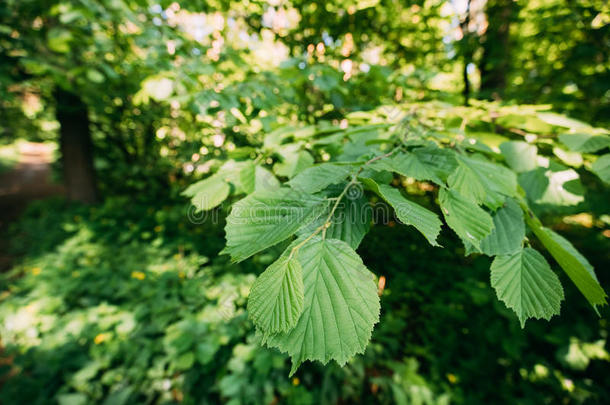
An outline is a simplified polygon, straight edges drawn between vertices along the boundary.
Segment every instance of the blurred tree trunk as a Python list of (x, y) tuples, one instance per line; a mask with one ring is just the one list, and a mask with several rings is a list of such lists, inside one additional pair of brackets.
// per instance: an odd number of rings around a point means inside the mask
[(462, 92), (464, 99), (464, 105), (469, 106), (470, 90), (470, 83), (468, 75), (468, 65), (471, 63), (473, 54), (472, 45), (472, 36), (469, 30), (470, 20), (470, 12), (471, 0), (468, 0), (466, 6), (465, 16), (460, 22), (460, 28), (462, 32), (461, 49), (463, 64), (462, 74), (464, 87)]
[(483, 50), (479, 65), (481, 77), (480, 93), (483, 98), (501, 98), (504, 94), (506, 86), (506, 79), (510, 63), (510, 24), (517, 11), (517, 4), (512, 0), (488, 0), (485, 7), (488, 26), (481, 38), (481, 45)]
[(92, 147), (90, 127), (87, 106), (77, 94), (57, 88), (55, 92), (56, 108), (56, 116), (60, 126), (60, 149), (67, 195), (69, 199), (86, 203), (95, 203), (98, 198), (92, 154)]

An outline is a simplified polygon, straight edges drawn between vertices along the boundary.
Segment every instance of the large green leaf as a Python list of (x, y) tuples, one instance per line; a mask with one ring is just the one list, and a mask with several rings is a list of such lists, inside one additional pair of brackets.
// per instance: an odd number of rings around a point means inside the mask
[(597, 311), (596, 305), (603, 305), (607, 304), (605, 292), (598, 281), (593, 268), (586, 258), (579, 253), (570, 242), (558, 234), (551, 230), (542, 226), (539, 221), (526, 215), (525, 217), (529, 227), (586, 298), (593, 307)]
[(486, 236), (490, 234), (493, 228), (493, 221), (490, 215), (484, 210), (474, 203), (457, 192), (451, 189), (441, 188), (439, 195), (439, 200), (442, 212), (448, 225), (453, 229), (466, 245), (467, 243), (473, 245), (476, 250), (481, 251), (480, 246), (481, 242)]
[(393, 207), (397, 218), (406, 225), (411, 225), (424, 235), (431, 245), (435, 246), (439, 246), (436, 240), (441, 229), (442, 223), (436, 214), (404, 197), (397, 189), (385, 184), (379, 185), (370, 179), (363, 179), (363, 182)]
[(302, 267), (305, 292), (304, 310), (296, 326), (287, 333), (278, 333), (267, 338), (267, 344), (289, 354), (292, 359), (291, 375), (295, 372), (301, 363), (307, 360), (318, 360), (325, 363), (333, 359), (343, 366), (354, 354), (363, 353), (370, 339), (373, 328), (379, 319), (380, 304), (376, 284), (373, 277), (354, 250), (343, 241), (315, 237), (300, 248), (296, 255)]
[(255, 325), (266, 334), (271, 334), (288, 331), (295, 326), (303, 310), (304, 298), (304, 290), (301, 265), (297, 259), (288, 255), (282, 257), (268, 267), (257, 279), (253, 285), (248, 298), (248, 312)]
[(214, 174), (214, 175), (193, 184), (188, 187), (182, 194), (188, 197), (191, 197), (191, 203), (198, 209), (196, 211), (209, 210), (221, 204), (228, 196), (230, 192), (230, 185), (220, 174)]
[(326, 200), (318, 197), (285, 188), (281, 188), (276, 191), (269, 191), (255, 192), (234, 204), (230, 214), (227, 218), (226, 233), (227, 245), (221, 253), (230, 255), (233, 261), (242, 261), (254, 254), (274, 245), (286, 239), (292, 235), (300, 228), (310, 223), (323, 213), (326, 207)]
[[(366, 198), (362, 195), (352, 195), (348, 192), (337, 207), (331, 219), (331, 224), (326, 230), (326, 237), (330, 239), (338, 239), (343, 241), (350, 245), (353, 249), (357, 248), (366, 234), (369, 230), (372, 219), (372, 208)], [(309, 225), (299, 230), (298, 233), (305, 236), (311, 235), (317, 228), (324, 224), (328, 214), (325, 213)]]
[(348, 177), (351, 171), (351, 166), (339, 165), (329, 163), (325, 163), (310, 167), (304, 170), (291, 179), (288, 184), (293, 188), (299, 191), (310, 193), (315, 193), (324, 189), (330, 185), (338, 183)]
[(544, 257), (538, 252), (531, 248), (526, 248), (512, 254), (497, 256), (491, 266), (491, 285), (496, 291), (499, 300), (503, 301), (507, 306), (515, 311), (523, 328), (528, 318), (542, 318), (548, 320), (554, 315), (560, 312), (560, 304), (564, 297), (563, 289), (557, 276), (551, 269)]
[(506, 202), (505, 206), (496, 211), (493, 217), (494, 228), (491, 233), (481, 242), (481, 249), (485, 254), (490, 256), (510, 254), (520, 250), (525, 236), (525, 225), (522, 210), (515, 200), (509, 198)]

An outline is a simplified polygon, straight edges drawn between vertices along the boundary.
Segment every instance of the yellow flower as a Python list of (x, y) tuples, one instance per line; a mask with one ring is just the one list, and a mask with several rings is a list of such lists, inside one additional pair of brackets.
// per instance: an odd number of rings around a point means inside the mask
[(34, 276), (35, 274), (35, 276), (40, 274), (41, 272), (41, 268), (37, 267), (33, 267), (31, 271)]
[(94, 339), (94, 343), (99, 345), (100, 344), (105, 341), (109, 337), (107, 333), (102, 333), (97, 335), (96, 335)]
[(295, 377), (292, 380), (292, 382), (294, 386), (298, 386), (300, 383), (300, 382), (299, 378)]
[(140, 280), (142, 280), (146, 278), (146, 274), (142, 272), (138, 271), (134, 271), (131, 273), (131, 277)]
[(456, 384), (458, 380), (457, 376), (451, 373), (448, 373), (446, 376), (448, 380), (451, 384)]

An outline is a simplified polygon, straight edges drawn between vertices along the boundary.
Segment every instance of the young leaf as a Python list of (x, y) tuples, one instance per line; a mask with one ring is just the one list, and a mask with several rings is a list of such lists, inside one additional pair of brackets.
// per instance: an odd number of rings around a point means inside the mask
[(532, 231), (570, 278), (597, 312), (596, 306), (607, 304), (605, 292), (598, 281), (593, 268), (586, 258), (579, 253), (570, 242), (558, 234), (551, 230), (542, 226), (539, 221), (526, 217), (528, 225)]
[(248, 312), (255, 325), (266, 334), (274, 334), (280, 332), (287, 332), (295, 326), (303, 310), (304, 296), (304, 290), (301, 265), (296, 258), (287, 256), (280, 258), (269, 266), (257, 279), (253, 285), (248, 300)]
[(269, 191), (255, 192), (234, 204), (225, 227), (227, 243), (225, 248), (221, 253), (230, 255), (233, 261), (239, 262), (290, 237), (301, 227), (308, 224), (318, 217), (326, 209), (326, 199), (284, 188), (275, 191)]
[(219, 205), (228, 197), (230, 190), (230, 186), (219, 174), (215, 174), (194, 184), (192, 184), (181, 194), (191, 198), (191, 202), (198, 209), (196, 211), (209, 210)]
[(525, 225), (522, 210), (514, 199), (508, 198), (504, 207), (500, 208), (493, 216), (494, 229), (492, 230), (491, 234), (481, 241), (481, 249), (485, 255), (492, 256), (510, 254), (520, 250), (525, 236)]
[(306, 360), (318, 360), (325, 363), (332, 359), (343, 365), (356, 354), (364, 351), (370, 339), (373, 328), (379, 319), (380, 303), (372, 273), (365, 267), (357, 253), (343, 241), (314, 237), (298, 250), (296, 255), (302, 267), (305, 292), (304, 310), (295, 327), (288, 332), (276, 334), (268, 337), (267, 344), (289, 354), (292, 359), (291, 376), (297, 370), (300, 364)]
[(510, 255), (497, 256), (491, 266), (491, 285), (496, 291), (499, 300), (503, 301), (507, 307), (513, 309), (517, 315), (523, 328), (528, 318), (543, 318), (548, 320), (554, 315), (560, 313), (560, 304), (564, 297), (563, 289), (557, 276), (551, 269), (544, 257), (538, 252), (531, 248), (526, 248)]
[(435, 246), (439, 246), (436, 240), (441, 229), (442, 223), (436, 214), (404, 197), (399, 190), (385, 184), (379, 185), (375, 183), (370, 179), (363, 179), (366, 185), (374, 191), (394, 208), (397, 218), (406, 225), (411, 225), (424, 235), (431, 245)]
[(351, 166), (339, 165), (328, 163), (324, 163), (322, 164), (310, 167), (304, 170), (291, 179), (288, 184), (296, 190), (308, 193), (315, 193), (324, 189), (330, 185), (338, 183), (348, 177), (351, 171)]
[(467, 242), (474, 246), (477, 251), (480, 251), (480, 243), (493, 229), (493, 221), (491, 217), (488, 213), (472, 202), (455, 191), (450, 189), (441, 188), (439, 194), (439, 200), (441, 208), (447, 223), (465, 243)]

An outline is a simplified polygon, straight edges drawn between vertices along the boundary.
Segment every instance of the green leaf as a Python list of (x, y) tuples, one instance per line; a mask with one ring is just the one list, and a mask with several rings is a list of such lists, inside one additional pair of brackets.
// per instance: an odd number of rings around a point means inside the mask
[(519, 183), (526, 192), (528, 199), (536, 204), (542, 205), (559, 206), (570, 206), (578, 204), (584, 200), (584, 191), (577, 172), (562, 165), (554, 164), (552, 168), (548, 169), (540, 167), (534, 170), (519, 174)]
[(559, 314), (561, 302), (564, 298), (563, 288), (557, 276), (551, 269), (544, 257), (538, 252), (531, 248), (526, 248), (510, 255), (497, 256), (491, 266), (491, 285), (495, 289), (499, 300), (503, 301), (507, 307), (513, 309), (517, 315), (523, 328), (527, 319), (532, 318), (542, 318), (548, 320), (554, 315)]
[(536, 218), (532, 218), (526, 215), (526, 222), (532, 231), (578, 288), (593, 307), (597, 311), (596, 305), (603, 305), (607, 304), (605, 292), (598, 281), (593, 268), (586, 258), (579, 253), (570, 242), (558, 234), (551, 230), (542, 226)]
[(448, 177), (448, 185), (453, 189), (476, 204), (480, 204), (485, 201), (486, 195), (485, 187), (482, 183), (477, 173), (476, 173), (465, 163), (459, 159), (459, 164), (455, 171)]
[(421, 206), (409, 200), (401, 194), (399, 190), (384, 184), (378, 185), (369, 179), (363, 179), (367, 185), (389, 204), (394, 208), (397, 218), (406, 225), (411, 225), (424, 235), (431, 245), (435, 246), (439, 246), (436, 240), (440, 232), (442, 223), (436, 214)]
[(504, 207), (500, 208), (493, 216), (494, 229), (481, 243), (481, 249), (483, 253), (489, 256), (511, 254), (521, 249), (525, 233), (525, 225), (523, 217), (523, 212), (515, 200), (508, 198)]
[(577, 134), (563, 134), (559, 135), (559, 140), (571, 150), (574, 151), (588, 153), (592, 153), (608, 147), (610, 147), (610, 136), (606, 135), (594, 135), (582, 133)]
[(252, 162), (247, 162), (240, 171), (239, 178), (240, 184), (246, 194), (249, 194), (255, 191), (272, 191), (279, 188), (280, 184), (276, 177), (268, 170), (260, 165), (256, 165)]
[(447, 223), (465, 243), (471, 243), (477, 251), (481, 251), (480, 244), (485, 237), (490, 234), (493, 228), (493, 221), (490, 215), (484, 210), (477, 205), (454, 190), (441, 188), (439, 194), (439, 202), (444, 216)]
[(234, 204), (230, 214), (227, 218), (226, 233), (227, 245), (221, 253), (230, 255), (233, 261), (239, 262), (290, 237), (300, 228), (308, 224), (318, 217), (325, 209), (327, 204), (325, 199), (285, 188), (274, 191), (257, 191)]
[(335, 184), (340, 182), (350, 175), (351, 171), (351, 166), (339, 165), (329, 163), (325, 163), (307, 168), (298, 174), (288, 182), (291, 187), (299, 191), (310, 193), (315, 193), (324, 189), (330, 185)]
[(302, 267), (305, 292), (304, 310), (296, 326), (289, 332), (276, 334), (268, 337), (266, 344), (289, 354), (292, 359), (291, 376), (295, 372), (301, 363), (307, 360), (317, 360), (326, 363), (330, 360), (334, 360), (342, 366), (352, 357), (358, 353), (363, 353), (370, 339), (373, 328), (379, 319), (380, 304), (376, 285), (372, 273), (365, 267), (357, 253), (343, 241), (315, 237), (299, 249), (297, 257)]
[[(455, 186), (459, 185), (459, 188), (454, 188), (464, 196), (476, 202), (482, 202), (491, 209), (496, 209), (504, 203), (506, 196), (516, 196), (517, 184), (517, 177), (512, 171), (503, 166), (491, 162), (483, 158), (482, 155), (476, 155), (471, 157), (460, 155), (458, 159), (460, 167), (464, 166), (468, 168), (467, 177), (456, 180), (453, 173), (449, 179), (453, 179)], [(481, 190), (484, 190), (484, 199), (480, 200)], [(477, 182), (479, 186), (475, 185)]]
[(587, 124), (582, 122), (566, 116), (550, 112), (542, 112), (537, 114), (538, 118), (549, 124), (566, 128), (574, 129), (581, 128), (587, 128), (590, 126)]
[(510, 141), (502, 143), (499, 147), (509, 167), (518, 173), (535, 169), (537, 166), (537, 146), (521, 141)]
[(412, 177), (419, 181), (432, 181), (437, 184), (444, 184), (444, 182), (439, 175), (437, 169), (421, 160), (421, 154), (414, 153), (401, 153), (386, 159), (382, 159), (371, 164), (372, 168), (394, 172), (406, 177)]
[(283, 160), (274, 164), (273, 169), (277, 175), (291, 178), (303, 170), (313, 165), (314, 161), (313, 157), (308, 152), (301, 150), (299, 144), (290, 144), (279, 148), (279, 153)]
[(600, 179), (606, 183), (610, 184), (610, 154), (606, 154), (601, 156), (594, 162), (592, 166), (592, 170)]
[(248, 300), (248, 312), (255, 325), (266, 334), (272, 334), (289, 331), (295, 326), (303, 310), (304, 294), (302, 271), (300, 263), (293, 257), (282, 257), (268, 267), (257, 279), (253, 285)]
[(457, 165), (454, 152), (433, 146), (427, 146), (425, 147), (418, 147), (407, 153), (400, 153), (387, 158), (374, 162), (370, 167), (380, 170), (386, 170), (395, 172), (406, 177), (411, 177), (421, 181), (431, 181), (440, 185), (444, 185), (447, 178), (455, 169)]
[[(345, 242), (355, 249), (359, 246), (362, 240), (369, 230), (372, 219), (372, 208), (366, 198), (362, 195), (352, 195), (348, 192), (341, 202), (340, 202), (331, 219), (331, 224), (326, 230), (326, 237), (330, 239), (338, 239)], [(298, 233), (306, 236), (311, 234), (325, 222), (329, 212), (323, 214), (315, 221), (306, 227), (300, 229)]]
[(219, 205), (228, 197), (230, 190), (229, 184), (218, 174), (214, 174), (214, 175), (193, 184), (186, 189), (182, 194), (183, 195), (191, 198), (191, 203), (198, 209), (196, 211), (209, 210)]

